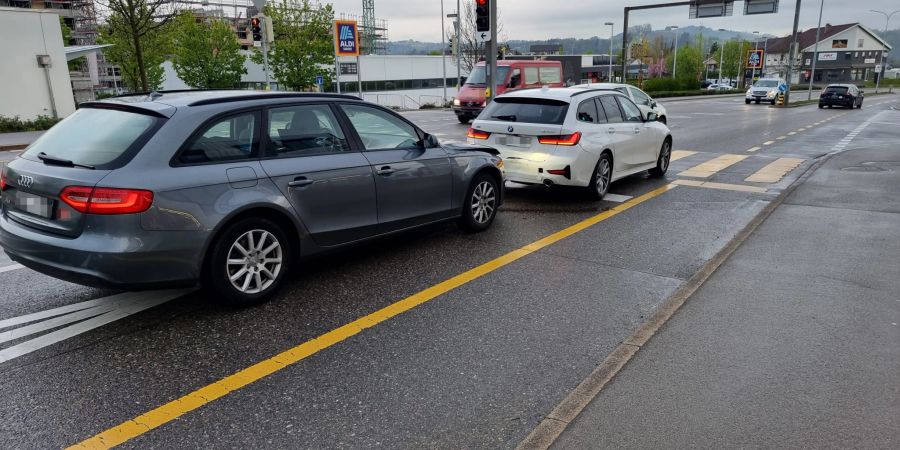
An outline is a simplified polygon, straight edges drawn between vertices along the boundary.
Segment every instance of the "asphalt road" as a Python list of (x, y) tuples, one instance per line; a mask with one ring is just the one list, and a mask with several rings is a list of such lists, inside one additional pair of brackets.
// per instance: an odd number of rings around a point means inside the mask
[[(253, 309), (233, 310), (214, 305), (202, 292), (182, 293), (117, 294), (64, 283), (16, 266), (0, 257), (0, 448), (48, 448), (75, 444), (110, 429), (102, 438), (124, 440), (126, 447), (182, 448), (301, 447), (513, 447), (622, 340), (819, 156), (829, 153), (841, 138), (872, 115), (900, 102), (893, 97), (872, 97), (863, 110), (775, 109), (723, 99), (667, 103), (678, 158), (663, 181), (636, 175), (612, 185), (613, 201), (594, 202), (571, 190), (513, 187), (494, 227), (484, 234), (466, 235), (449, 224), (374, 243), (302, 266), (276, 300)], [(463, 141), (466, 129), (447, 111), (418, 111), (405, 114), (444, 141)], [(425, 300), (354, 334), (325, 334), (408, 298)], [(229, 392), (210, 390), (209, 385), (263, 361), (259, 380)], [(305, 351), (311, 344), (317, 349), (286, 365), (269, 359), (287, 350)], [(437, 285), (463, 273), (454, 286)], [(506, 258), (503, 264), (478, 267), (497, 258)], [(875, 145), (889, 146), (893, 141), (885, 137)]]

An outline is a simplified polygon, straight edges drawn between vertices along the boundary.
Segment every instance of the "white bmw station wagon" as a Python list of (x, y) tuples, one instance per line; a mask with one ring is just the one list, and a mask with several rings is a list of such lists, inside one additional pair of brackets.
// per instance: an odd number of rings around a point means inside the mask
[(658, 122), (655, 112), (644, 114), (628, 97), (614, 90), (583, 88), (548, 88), (518, 91), (497, 97), (477, 118), (468, 132), (469, 142), (491, 146), (499, 150), (504, 161), (507, 179), (516, 183), (573, 186), (585, 187), (592, 196), (601, 199), (607, 194), (610, 184), (619, 179), (645, 170), (656, 176), (663, 176), (668, 169), (671, 156), (672, 142), (671, 132), (665, 124)]

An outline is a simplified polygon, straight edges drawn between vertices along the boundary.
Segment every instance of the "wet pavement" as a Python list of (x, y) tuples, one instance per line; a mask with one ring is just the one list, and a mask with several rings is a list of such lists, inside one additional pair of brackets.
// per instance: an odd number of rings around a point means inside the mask
[[(242, 311), (219, 307), (202, 292), (193, 292), (0, 362), (0, 448), (48, 448), (75, 444), (258, 363), (486, 263), (594, 217), (596, 223), (500, 267), (483, 273), (405, 312), (359, 332), (226, 395), (204, 402), (180, 417), (168, 417), (157, 429), (132, 431), (125, 446), (177, 448), (212, 447), (513, 447), (606, 355), (809, 166), (864, 121), (900, 102), (873, 96), (862, 110), (817, 110), (815, 106), (780, 110), (723, 99), (667, 103), (678, 157), (665, 180), (634, 176), (612, 184), (617, 201), (591, 201), (577, 191), (513, 186), (492, 230), (468, 236), (450, 223), (369, 244), (302, 265), (289, 284), (271, 303)], [(0, 335), (20, 328), (24, 316), (118, 294), (64, 283), (19, 267), (0, 255)], [(443, 141), (463, 141), (466, 128), (447, 111), (417, 111), (404, 114)], [(745, 157), (705, 178), (680, 177), (680, 173), (728, 154)], [(785, 157), (802, 161), (773, 182), (756, 183), (745, 180)], [(0, 342), (0, 352), (26, 345), (58, 327)], [(859, 137), (872, 135), (873, 147), (895, 142), (873, 122)], [(711, 183), (700, 187), (683, 185), (643, 198), (678, 179)], [(148, 300), (125, 296), (132, 305)]]

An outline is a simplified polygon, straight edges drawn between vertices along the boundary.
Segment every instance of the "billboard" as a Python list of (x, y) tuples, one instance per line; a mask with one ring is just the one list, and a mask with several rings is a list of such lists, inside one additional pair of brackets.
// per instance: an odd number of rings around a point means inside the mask
[(835, 52), (828, 52), (824, 53), (819, 53), (818, 58), (819, 61), (836, 61), (837, 59), (838, 54)]
[(338, 56), (360, 56), (359, 35), (359, 29), (356, 21), (342, 20), (337, 20), (334, 22), (335, 44), (335, 54)]
[(751, 49), (748, 54), (747, 65), (747, 69), (762, 69), (764, 65), (764, 49)]

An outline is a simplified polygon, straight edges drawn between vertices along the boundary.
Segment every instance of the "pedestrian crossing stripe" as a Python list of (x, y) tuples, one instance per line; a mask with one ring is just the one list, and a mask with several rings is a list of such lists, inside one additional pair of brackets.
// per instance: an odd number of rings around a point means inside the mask
[(774, 183), (778, 182), (785, 176), (799, 166), (805, 160), (797, 158), (781, 158), (769, 164), (743, 181), (758, 183)]
[(700, 164), (680, 173), (679, 176), (698, 178), (708, 178), (717, 173), (737, 163), (742, 161), (748, 157), (748, 155), (741, 155), (725, 154), (711, 160)]
[(670, 162), (685, 158), (693, 155), (697, 153), (696, 151), (682, 150), (674, 150), (670, 157)]

